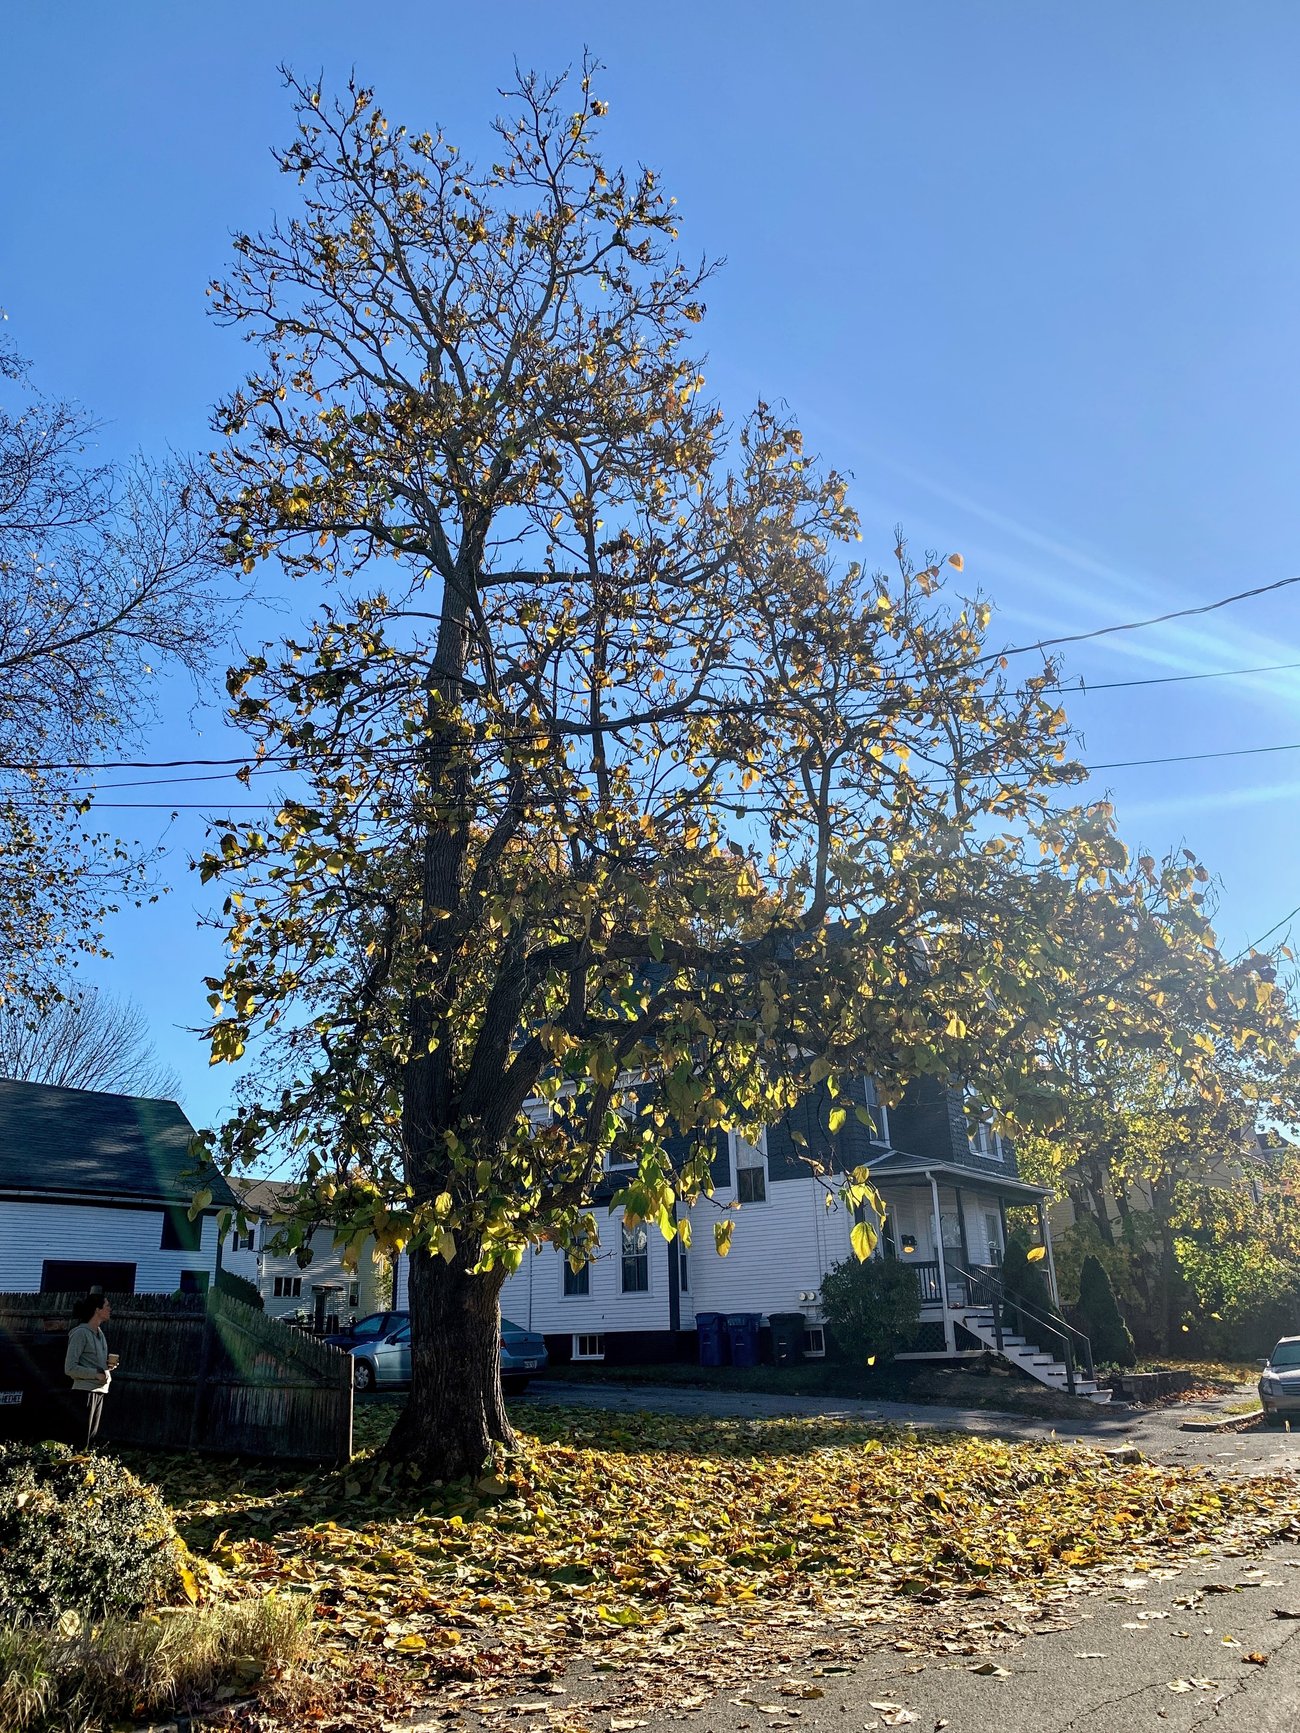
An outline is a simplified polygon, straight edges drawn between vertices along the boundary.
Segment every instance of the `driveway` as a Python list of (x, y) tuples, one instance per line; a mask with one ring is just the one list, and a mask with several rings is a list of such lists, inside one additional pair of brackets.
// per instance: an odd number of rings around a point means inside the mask
[(1184, 1420), (1216, 1417), (1222, 1412), (1219, 1402), (1192, 1402), (1145, 1410), (1116, 1406), (1098, 1407), (1094, 1414), (1066, 1420), (1034, 1417), (976, 1408), (830, 1398), (729, 1393), (669, 1386), (538, 1381), (529, 1386), (528, 1401), (555, 1407), (588, 1406), (615, 1412), (651, 1411), (678, 1415), (752, 1419), (787, 1416), (849, 1418), (914, 1429), (974, 1432), (1015, 1440), (1048, 1440), (1104, 1447), (1132, 1445), (1154, 1459), (1178, 1463), (1201, 1463), (1220, 1472), (1265, 1473), (1300, 1469), (1300, 1429), (1293, 1433), (1255, 1427), (1221, 1434), (1183, 1432)]

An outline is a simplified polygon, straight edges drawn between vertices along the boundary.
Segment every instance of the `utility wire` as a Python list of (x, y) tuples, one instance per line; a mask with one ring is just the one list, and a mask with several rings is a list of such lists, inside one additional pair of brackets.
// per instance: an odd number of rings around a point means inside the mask
[(1091, 773), (1105, 770), (1201, 761), (1280, 753), (1300, 750), (1300, 742), (1249, 748), (1242, 748), (1145, 758), (1136, 760), (1112, 761), (1082, 767)]
[(1205, 671), (1187, 674), (1104, 682), (1090, 682), (1079, 676), (1077, 685), (1061, 682), (1058, 689), (1064, 693), (1078, 693), (1082, 695), (1101, 691), (1235, 677), (1300, 669), (1300, 661), (1254, 667)]
[(1300, 583), (1300, 573), (1272, 583), (1229, 595), (1208, 603), (1167, 612), (1163, 614), (1086, 631), (1052, 637), (986, 654), (967, 666), (977, 666), (1007, 657), (1095, 639), (1114, 634), (1142, 629), (1180, 619), (1204, 615), (1245, 600), (1252, 599)]

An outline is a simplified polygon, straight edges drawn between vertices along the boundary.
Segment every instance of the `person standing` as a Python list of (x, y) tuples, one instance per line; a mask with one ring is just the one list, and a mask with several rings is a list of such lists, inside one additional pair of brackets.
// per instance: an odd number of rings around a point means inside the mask
[(118, 1363), (118, 1357), (109, 1353), (103, 1326), (112, 1314), (107, 1297), (100, 1293), (90, 1295), (76, 1307), (77, 1322), (69, 1332), (64, 1371), (72, 1381), (74, 1392), (85, 1392), (88, 1405), (86, 1443), (87, 1449), (99, 1432), (104, 1397), (111, 1384), (111, 1375)]

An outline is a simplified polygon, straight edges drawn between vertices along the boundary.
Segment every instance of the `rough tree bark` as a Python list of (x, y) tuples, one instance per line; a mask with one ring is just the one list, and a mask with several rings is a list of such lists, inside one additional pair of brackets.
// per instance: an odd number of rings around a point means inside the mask
[(391, 1461), (422, 1463), (431, 1459), (430, 1442), (435, 1440), (439, 1478), (454, 1479), (479, 1473), (496, 1445), (513, 1446), (514, 1436), (505, 1408), (500, 1379), (499, 1340), (499, 1295), (504, 1277), (501, 1270), (472, 1276), (459, 1255), (451, 1264), (423, 1249), (411, 1256), (409, 1303), (412, 1320), (412, 1384), (408, 1401), (385, 1447), (384, 1456)]

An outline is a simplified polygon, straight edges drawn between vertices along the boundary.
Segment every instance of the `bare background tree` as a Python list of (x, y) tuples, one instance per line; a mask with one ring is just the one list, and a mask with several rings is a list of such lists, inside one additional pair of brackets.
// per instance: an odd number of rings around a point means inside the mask
[(134, 1002), (91, 987), (39, 1009), (26, 1011), (11, 1003), (0, 1005), (0, 1078), (173, 1100), (179, 1093), (180, 1076), (158, 1058), (143, 1011)]
[(138, 743), (140, 722), (151, 712), (154, 675), (164, 663), (198, 673), (225, 632), (219, 594), (224, 567), (191, 503), (191, 481), (184, 462), (138, 460), (124, 467), (102, 461), (93, 453), (98, 426), (80, 406), (44, 398), (31, 382), (27, 365), (0, 339), (0, 1002), (57, 1003), (60, 980), (76, 953), (101, 951), (103, 921), (124, 895), (139, 900), (150, 893), (148, 854), (90, 827), (94, 767)]

